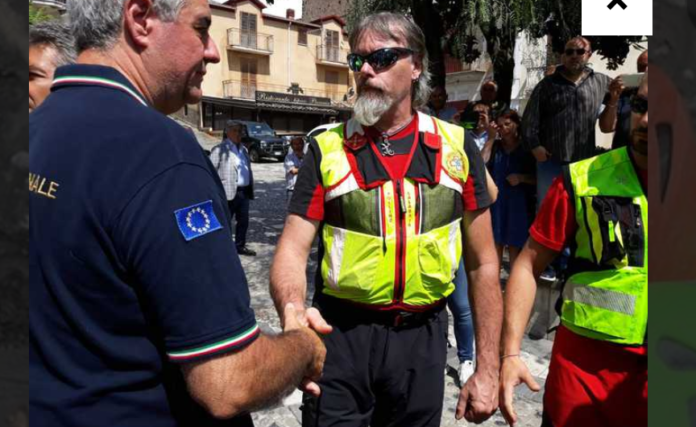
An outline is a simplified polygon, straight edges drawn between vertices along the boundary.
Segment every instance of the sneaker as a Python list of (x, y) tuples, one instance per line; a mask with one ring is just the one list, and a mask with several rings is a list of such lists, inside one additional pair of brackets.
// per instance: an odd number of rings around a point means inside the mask
[(540, 276), (540, 279), (545, 281), (549, 281), (551, 282), (556, 280), (556, 274), (555, 270), (551, 267), (549, 265)]
[(473, 361), (468, 360), (461, 363), (458, 370), (458, 375), (461, 387), (465, 386), (464, 385), (473, 374), (474, 372), (474, 366)]
[(237, 251), (239, 255), (256, 256), (256, 252), (255, 251), (250, 249), (246, 246), (242, 246), (244, 247), (239, 247), (238, 246)]

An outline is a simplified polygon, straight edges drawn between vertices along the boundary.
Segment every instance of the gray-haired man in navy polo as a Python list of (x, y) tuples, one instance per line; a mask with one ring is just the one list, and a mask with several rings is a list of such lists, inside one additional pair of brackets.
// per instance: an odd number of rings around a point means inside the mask
[(76, 64), (56, 69), (51, 95), (30, 117), (29, 193), (30, 217), (30, 409), (32, 425), (58, 427), (130, 426), (167, 427), (252, 426), (249, 412), (274, 402), (305, 380), (305, 389), (319, 394), (314, 381), (320, 377), (325, 350), (317, 334), (300, 324), (293, 308), (287, 307), (283, 334), (271, 336), (261, 332), (250, 304), (249, 290), (241, 264), (232, 244), (224, 189), (212, 165), (191, 134), (167, 117), (187, 103), (199, 102), (206, 64), (220, 61), (218, 50), (208, 33), (212, 17), (207, 0), (68, 0), (67, 7), (80, 53)]

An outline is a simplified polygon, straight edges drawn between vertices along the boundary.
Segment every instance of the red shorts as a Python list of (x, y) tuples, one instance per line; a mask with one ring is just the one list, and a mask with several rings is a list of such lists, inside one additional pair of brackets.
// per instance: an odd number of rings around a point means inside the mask
[(548, 376), (545, 387), (544, 402), (545, 418), (552, 423), (553, 427), (636, 427), (647, 426), (647, 372), (648, 363), (646, 346), (638, 347), (621, 346), (580, 336), (561, 326), (556, 334)]

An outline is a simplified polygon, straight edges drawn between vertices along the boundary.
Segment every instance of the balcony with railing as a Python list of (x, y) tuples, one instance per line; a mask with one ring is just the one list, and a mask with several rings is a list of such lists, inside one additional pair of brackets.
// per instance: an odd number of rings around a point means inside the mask
[(230, 50), (257, 54), (267, 56), (271, 55), (274, 49), (273, 44), (273, 37), (272, 35), (248, 31), (244, 31), (237, 28), (232, 28), (227, 30), (227, 45)]
[(310, 89), (302, 88), (302, 92), (296, 93), (288, 92), (288, 87), (283, 85), (270, 84), (264, 83), (234, 80), (223, 81), (223, 94), (225, 98), (232, 98), (252, 100), (256, 100), (256, 91), (266, 92), (322, 98), (329, 98), (332, 104), (342, 103), (345, 93), (347, 89), (343, 88), (339, 89), (338, 87), (334, 90), (330, 90)]
[(343, 68), (347, 68), (348, 66), (347, 60), (348, 50), (340, 48), (336, 46), (324, 45), (317, 45), (316, 60), (318, 64)]

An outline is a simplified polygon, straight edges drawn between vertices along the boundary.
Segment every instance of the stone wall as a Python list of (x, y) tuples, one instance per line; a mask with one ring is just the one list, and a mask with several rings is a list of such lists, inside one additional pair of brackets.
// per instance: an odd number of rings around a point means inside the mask
[(303, 21), (310, 22), (321, 17), (333, 15), (339, 16), (345, 18), (347, 14), (350, 4), (350, 0), (303, 0), (302, 19)]

